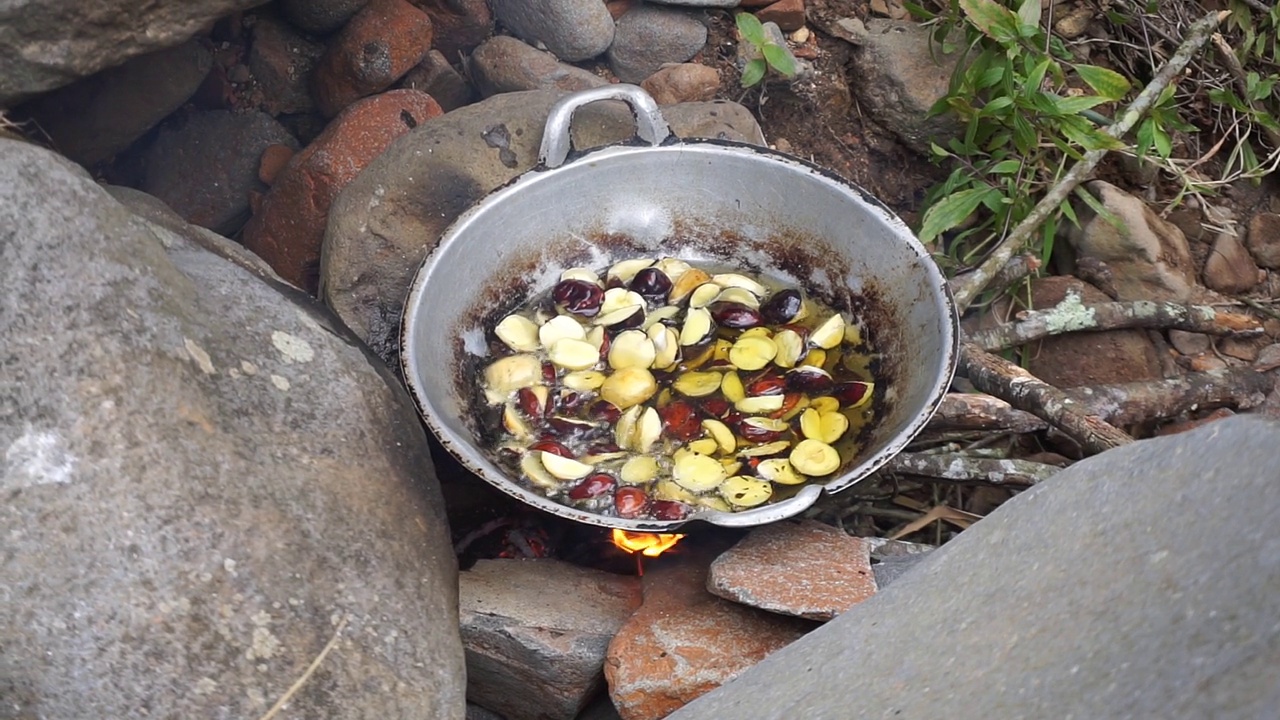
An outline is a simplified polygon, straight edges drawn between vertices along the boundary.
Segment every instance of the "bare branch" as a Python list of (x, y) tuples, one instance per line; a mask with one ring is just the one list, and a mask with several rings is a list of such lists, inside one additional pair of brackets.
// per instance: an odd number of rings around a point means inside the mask
[(1049, 424), (1034, 415), (1014, 408), (1004, 401), (988, 395), (972, 393), (948, 393), (925, 428), (930, 432), (976, 431), (1002, 433), (1021, 433), (1036, 432), (1047, 428)]
[(1054, 466), (1022, 460), (977, 458), (960, 454), (932, 454), (906, 452), (896, 455), (883, 469), (896, 474), (918, 476), (936, 480), (1002, 486), (1029, 486), (1046, 480), (1062, 469)]
[(1129, 425), (1154, 420), (1172, 418), (1190, 411), (1221, 406), (1231, 406), (1237, 409), (1248, 409), (1261, 405), (1275, 383), (1270, 376), (1250, 368), (1230, 368), (1222, 370), (1193, 373), (1170, 379), (1068, 389), (1062, 393), (1072, 401), (1089, 408), (1100, 418), (1115, 425)]

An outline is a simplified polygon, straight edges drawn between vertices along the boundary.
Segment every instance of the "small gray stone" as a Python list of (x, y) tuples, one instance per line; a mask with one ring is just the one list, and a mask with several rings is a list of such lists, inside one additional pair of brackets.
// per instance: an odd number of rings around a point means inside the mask
[[(331, 209), (324, 241), (321, 291), (324, 301), (385, 360), (394, 361), (398, 354), (398, 332), (403, 298), (425, 253), (436, 244), (445, 228), (462, 212), (493, 189), (535, 166), (549, 107), (563, 94), (555, 90), (502, 93), (438, 117), (396, 140), (339, 194)], [(735, 103), (723, 102), (687, 103), (664, 107), (662, 112), (676, 135), (686, 138), (718, 138), (763, 144), (760, 128), (747, 109)], [(575, 112), (573, 127), (574, 147), (589, 148), (633, 137), (634, 119), (626, 108), (598, 102)]]
[(1280, 269), (1280, 215), (1273, 213), (1258, 213), (1251, 218), (1248, 229), (1247, 244), (1249, 250), (1259, 265), (1269, 269)]
[(604, 3), (599, 0), (545, 0), (535, 3), (524, 0), (491, 0), (491, 7), (495, 18), (514, 34), (532, 45), (540, 43), (562, 60), (572, 62), (594, 58), (609, 48), (614, 39), (614, 22)]
[(91, 166), (110, 159), (184, 104), (196, 91), (212, 67), (213, 56), (199, 41), (192, 40), (176, 47), (139, 57), (70, 85), (35, 101), (28, 107), (33, 116), (54, 141), (60, 152), (82, 165)]
[(603, 665), (609, 642), (641, 603), (639, 578), (611, 574), (549, 560), (485, 560), (460, 575), (460, 626), (467, 659), (468, 700), (501, 714), (508, 720), (572, 720), (603, 683)]
[(252, 28), (252, 41), (248, 56), (248, 66), (262, 93), (263, 107), (273, 115), (310, 112), (315, 108), (308, 86), (309, 76), (324, 51), (323, 45), (308, 40), (287, 24), (271, 16), (260, 16)]
[(1087, 187), (1118, 222), (1097, 215), (1085, 207), (1079, 208), (1081, 227), (1071, 226), (1068, 237), (1080, 257), (1105, 263), (1111, 274), (1110, 282), (1119, 301), (1145, 300), (1187, 302), (1196, 288), (1194, 263), (1185, 237), (1177, 227), (1161, 218), (1140, 199), (1104, 181), (1091, 181)]
[(1275, 670), (1280, 664), (1277, 600), (1280, 595), (1280, 472), (1275, 463), (1280, 423), (1235, 416), (1174, 437), (1142, 441), (1090, 458), (1010, 500), (873, 598), (772, 655), (731, 682), (671, 714), (667, 720), (718, 720), (722, 718), (1066, 718), (1161, 718), (1167, 720), (1275, 717), (1280, 698)]
[(1197, 333), (1173, 329), (1168, 334), (1171, 345), (1181, 354), (1187, 356), (1195, 356), (1209, 351), (1212, 346), (1212, 338), (1202, 333)]
[(145, 154), (145, 171), (141, 189), (159, 198), (189, 222), (225, 235), (231, 235), (247, 221), (250, 213), (249, 196), (252, 191), (265, 191), (266, 187), (257, 176), (262, 153), (269, 145), (282, 144), (297, 150), (299, 146), (296, 140), (268, 114), (257, 110), (239, 114), (222, 109), (194, 113), (181, 124), (164, 128)]
[(444, 112), (448, 112), (475, 101), (475, 93), (470, 83), (449, 63), (444, 54), (437, 50), (431, 50), (421, 62), (406, 74), (399, 84), (400, 87), (419, 90), (428, 94), (438, 103)]
[(930, 48), (933, 29), (913, 22), (872, 18), (866, 22), (866, 34), (851, 56), (853, 70), (851, 88), (867, 111), (882, 125), (894, 133), (909, 147), (921, 153), (928, 153), (931, 140), (945, 146), (948, 138), (955, 137), (963, 127), (950, 115), (928, 116), (929, 109), (948, 92), (950, 79), (961, 53), (943, 54), (941, 48)]
[(369, 0), (280, 0), (281, 9), (287, 18), (297, 27), (308, 32), (321, 35), (337, 30), (367, 4)]
[(688, 7), (711, 8), (730, 8), (739, 6), (740, 0), (649, 0), (650, 3), (666, 5)]
[(618, 19), (615, 38), (608, 50), (608, 61), (615, 75), (624, 82), (639, 83), (668, 63), (682, 63), (688, 61), (705, 46), (707, 38), (707, 29), (697, 14), (669, 7), (640, 4)]
[(209, 252), (213, 233), (179, 223), (154, 202), (137, 203), (146, 217), (130, 211), (69, 161), (26, 143), (0, 140), (0, 283), (8, 298), (0, 306), (0, 476), (4, 612), (0, 614), (0, 717), (62, 719), (152, 716), (171, 718), (258, 718), (282, 697), (333, 637), (335, 648), (289, 703), (288, 716), (315, 718), (352, 716), (458, 718), (464, 710), (463, 653), (456, 624), (456, 565), (425, 435), (407, 395), (328, 312), (289, 287)]
[(487, 97), (500, 93), (527, 90), (552, 89), (570, 92), (606, 85), (607, 81), (583, 69), (559, 61), (549, 53), (538, 50), (515, 38), (507, 36), (495, 36), (477, 47), (470, 59), (470, 72), (482, 96)]
[(1211, 289), (1225, 293), (1245, 293), (1260, 282), (1260, 272), (1249, 253), (1234, 233), (1223, 232), (1218, 235), (1206, 260), (1203, 274), (1205, 285)]

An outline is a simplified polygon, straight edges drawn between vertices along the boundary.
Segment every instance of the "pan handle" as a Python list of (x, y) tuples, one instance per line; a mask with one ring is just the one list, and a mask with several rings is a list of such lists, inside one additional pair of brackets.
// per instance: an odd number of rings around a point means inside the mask
[(583, 105), (602, 100), (619, 100), (625, 102), (631, 109), (636, 122), (636, 136), (650, 145), (659, 145), (672, 135), (670, 129), (653, 98), (639, 86), (627, 84), (613, 84), (569, 94), (552, 105), (545, 127), (539, 157), (540, 165), (547, 168), (556, 168), (564, 163), (572, 146), (570, 127), (573, 113)]

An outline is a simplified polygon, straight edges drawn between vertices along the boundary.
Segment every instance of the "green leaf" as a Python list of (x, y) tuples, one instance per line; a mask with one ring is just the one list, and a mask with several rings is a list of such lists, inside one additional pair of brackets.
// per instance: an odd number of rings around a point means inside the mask
[(753, 14), (746, 12), (740, 12), (735, 17), (736, 26), (744, 39), (757, 47), (764, 45), (767, 41), (766, 33), (760, 20)]
[(937, 157), (949, 157), (950, 153), (946, 150), (934, 142), (930, 142), (930, 150), (933, 155)]
[(1005, 44), (1015, 41), (1019, 35), (1019, 23), (1017, 17), (1009, 10), (993, 0), (959, 0), (959, 5), (970, 22), (983, 33), (1001, 43)]
[(1157, 124), (1153, 123), (1153, 138), (1154, 146), (1158, 154), (1163, 158), (1168, 158), (1172, 152), (1172, 145), (1170, 136), (1164, 129)]
[(993, 99), (984, 106), (980, 112), (981, 116), (988, 117), (996, 114), (1005, 109), (1013, 106), (1013, 101), (1011, 97), (1001, 95)]
[(750, 87), (760, 82), (765, 74), (767, 68), (765, 60), (761, 58), (751, 60), (747, 63), (743, 71), (741, 79), (741, 83), (743, 87)]
[[(1127, 227), (1123, 219), (1107, 208), (1102, 203), (1083, 187), (1077, 186), (1072, 192), (1083, 201), (1095, 214), (1117, 230), (1121, 232), (1127, 232)], [(1078, 222), (1075, 223), (1079, 226)]]
[(1139, 126), (1137, 132), (1137, 145), (1135, 149), (1136, 153), (1139, 158), (1147, 156), (1146, 155), (1154, 145), (1154, 129), (1156, 124), (1153, 119), (1149, 118), (1142, 121)]
[(1011, 159), (1000, 161), (991, 167), (989, 172), (993, 174), (1011, 174), (1016, 173), (1022, 168), (1022, 161)]
[(1075, 65), (1074, 68), (1084, 82), (1088, 84), (1096, 93), (1109, 100), (1120, 100), (1127, 94), (1131, 86), (1130, 82), (1122, 75), (1112, 70), (1092, 65)]
[(1045, 75), (1053, 61), (1049, 58), (1045, 58), (1028, 73), (1024, 82), (1024, 93), (1039, 91), (1043, 82)]
[(1063, 98), (1054, 97), (1053, 101), (1058, 113), (1062, 115), (1072, 115), (1094, 107), (1107, 101), (1106, 98), (1098, 96), (1079, 96)]
[(1024, 30), (1029, 30), (1034, 31), (1039, 30), (1040, 19), (1042, 6), (1041, 0), (1023, 0), (1017, 11), (1018, 19), (1021, 26)]
[(1015, 147), (1020, 154), (1029, 154), (1038, 142), (1038, 135), (1031, 124), (1023, 114), (1019, 113), (1014, 116), (1013, 120), (1014, 142)]
[(960, 191), (948, 196), (929, 208), (924, 216), (919, 238), (923, 242), (927, 243), (933, 241), (942, 233), (962, 223), (983, 201), (985, 197), (998, 191), (993, 188), (984, 186)]
[(1102, 149), (1112, 150), (1123, 149), (1126, 145), (1119, 140), (1096, 130), (1085, 120), (1077, 116), (1065, 116), (1059, 119), (1060, 130), (1070, 141), (1090, 151)]
[(761, 49), (765, 59), (774, 70), (786, 77), (793, 77), (796, 73), (796, 64), (795, 59), (788, 48), (772, 43), (767, 43)]

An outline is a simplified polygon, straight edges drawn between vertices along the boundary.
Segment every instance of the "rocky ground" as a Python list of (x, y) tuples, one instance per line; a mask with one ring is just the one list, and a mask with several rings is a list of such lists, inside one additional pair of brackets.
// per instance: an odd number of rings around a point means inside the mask
[[(1276, 706), (1260, 680), (1279, 658), (1268, 599), (1280, 591), (1270, 534), (1280, 503), (1268, 454), (1275, 426), (1229, 415), (1276, 413), (1280, 347), (1280, 197), (1273, 180), (1232, 183), (1210, 201), (1172, 204), (1172, 184), (1143, 167), (1110, 156), (1086, 183), (1095, 198), (1051, 258), (1018, 257), (1035, 276), (964, 316), (967, 346), (959, 377), (925, 433), (873, 480), (819, 503), (802, 522), (708, 535), (630, 576), (631, 558), (598, 550), (604, 537), (565, 529), (484, 488), (425, 435), (396, 374), (401, 306), (413, 272), (451, 220), (491, 190), (534, 167), (549, 107), (565, 93), (625, 81), (647, 89), (678, 137), (732, 139), (793, 153), (856, 182), (918, 228), (926, 191), (950, 171), (928, 159), (929, 142), (957, 132), (953, 120), (928, 116), (958, 57), (935, 52), (928, 31), (893, 0), (208, 0), (147, 5), (95, 2), (20, 3), (0, 14), (0, 185), (15, 191), (0, 200), (0, 415), (6, 544), (0, 593), (14, 608), (0, 624), (0, 718), (167, 715), (206, 717), (461, 717), (531, 718), (822, 717), (844, 714), (853, 687), (866, 714), (929, 717), (970, 706), (974, 716), (1264, 716)], [(797, 59), (800, 72), (743, 89), (739, 78), (751, 51), (734, 28), (736, 11), (754, 12)], [(624, 109), (601, 103), (574, 117), (576, 148), (630, 139), (634, 122)], [(1105, 39), (1102, 9), (1082, 0), (1044, 15), (1062, 37)], [(1100, 452), (1159, 434), (1176, 437)], [(528, 541), (553, 537), (556, 553)]]

